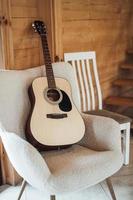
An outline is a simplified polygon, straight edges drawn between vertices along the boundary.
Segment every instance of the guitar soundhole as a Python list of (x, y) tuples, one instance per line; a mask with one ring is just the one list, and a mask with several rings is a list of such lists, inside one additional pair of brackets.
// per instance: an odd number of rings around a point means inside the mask
[(48, 88), (45, 92), (45, 96), (48, 101), (52, 103), (57, 103), (61, 102), (62, 98), (62, 94), (60, 90), (59, 89), (55, 89), (51, 88), (49, 90)]

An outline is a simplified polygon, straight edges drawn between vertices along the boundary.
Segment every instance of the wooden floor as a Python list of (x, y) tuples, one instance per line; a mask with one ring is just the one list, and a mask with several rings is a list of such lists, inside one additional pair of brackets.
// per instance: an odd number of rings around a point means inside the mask
[[(123, 166), (120, 171), (115, 174), (112, 178), (113, 186), (115, 190), (116, 195), (118, 199), (119, 200), (133, 200), (133, 136), (131, 137), (130, 150), (130, 164), (126, 166)], [(102, 185), (103, 189), (108, 196), (109, 197), (110, 197), (109, 199), (111, 199), (111, 198), (107, 188), (105, 182), (104, 182), (100, 185)]]
[[(116, 194), (117, 200), (133, 200), (133, 137), (131, 138), (130, 153), (130, 164), (127, 166), (123, 166), (120, 171), (115, 174), (112, 178), (113, 186)], [(108, 189), (105, 182), (102, 182), (102, 183), (87, 189), (81, 192), (69, 194), (70, 195), (59, 195), (57, 196), (57, 200), (89, 200), (111, 200), (110, 193), (109, 195)], [(28, 186), (24, 195), (23, 196), (22, 200), (45, 200), (49, 200), (49, 196), (48, 195), (43, 193), (43, 194), (36, 190)], [(5, 190), (2, 193), (2, 190), (3, 188), (0, 189), (0, 200), (11, 200), (16, 199), (16, 197), (20, 189), (20, 186), (16, 186), (18, 187), (9, 187)]]

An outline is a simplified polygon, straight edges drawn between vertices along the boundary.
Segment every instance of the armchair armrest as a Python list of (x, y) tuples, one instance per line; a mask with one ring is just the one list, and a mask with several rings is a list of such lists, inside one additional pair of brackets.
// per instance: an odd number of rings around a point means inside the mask
[(29, 143), (15, 134), (16, 133), (8, 132), (6, 131), (0, 123), (0, 136), (1, 138), (5, 149), (10, 161), (15, 169), (21, 177), (34, 187), (38, 188), (39, 189), (44, 189), (44, 186), (48, 179), (51, 173), (47, 165), (47, 164), (39, 152)]
[(83, 138), (79, 143), (81, 145), (87, 147), (91, 149), (100, 151), (109, 150), (121, 151), (121, 140), (120, 127), (118, 123), (114, 120), (113, 119), (99, 116), (90, 115), (86, 114), (82, 114), (83, 119), (85, 124), (85, 134)]

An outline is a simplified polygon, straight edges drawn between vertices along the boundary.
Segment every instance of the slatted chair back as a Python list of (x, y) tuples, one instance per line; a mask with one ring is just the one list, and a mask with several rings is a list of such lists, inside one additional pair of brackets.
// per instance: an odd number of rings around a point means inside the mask
[(84, 112), (86, 111), (98, 109), (102, 110), (102, 96), (100, 84), (97, 67), (96, 59), (96, 55), (95, 51), (91, 51), (87, 52), (82, 52), (66, 53), (64, 54), (64, 58), (65, 62), (68, 62), (73, 66), (75, 74), (76, 74), (76, 80), (80, 94), (80, 105), (79, 110)]

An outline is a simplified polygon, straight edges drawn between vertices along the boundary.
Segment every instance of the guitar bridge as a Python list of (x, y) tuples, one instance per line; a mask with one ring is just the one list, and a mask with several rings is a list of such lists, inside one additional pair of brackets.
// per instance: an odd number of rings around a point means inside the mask
[(67, 114), (62, 113), (64, 114), (56, 113), (53, 113), (45, 115), (48, 117), (46, 118), (56, 119), (60, 119), (68, 117), (67, 116)]

